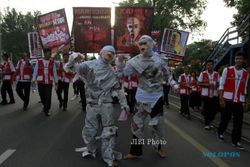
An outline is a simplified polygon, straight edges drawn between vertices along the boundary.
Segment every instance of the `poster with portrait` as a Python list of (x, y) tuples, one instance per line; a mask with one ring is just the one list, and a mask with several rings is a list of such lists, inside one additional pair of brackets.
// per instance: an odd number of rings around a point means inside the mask
[(39, 36), (37, 32), (29, 32), (28, 35), (28, 39), (29, 51), (30, 59), (37, 59), (41, 57), (42, 57), (42, 53), (43, 53), (41, 44), (39, 38)]
[(114, 44), (118, 52), (135, 54), (139, 53), (139, 50), (137, 45), (139, 38), (143, 35), (151, 35), (151, 30), (153, 14), (153, 8), (149, 8), (129, 7), (117, 7), (115, 8), (115, 12), (116, 20), (115, 18), (114, 37)]
[(154, 30), (152, 31), (151, 32), (151, 36), (154, 42), (154, 44), (153, 51), (156, 52), (160, 52), (161, 46), (161, 31), (159, 30)]
[(59, 10), (55, 11), (39, 16), (38, 17), (36, 21), (37, 25), (37, 30), (39, 34), (43, 48), (48, 48), (52, 50), (52, 54), (54, 54), (58, 52), (59, 51), (68, 51), (70, 47), (70, 36), (65, 12), (64, 8)]
[(98, 53), (104, 45), (111, 45), (111, 8), (99, 8), (79, 7), (75, 7), (77, 8), (73, 8), (73, 13), (74, 19), (73, 23), (74, 39), (74, 47), (75, 51), (83, 53)]
[(189, 34), (188, 32), (184, 31), (171, 29), (165, 28), (164, 31), (162, 39), (161, 48), (161, 52), (167, 54), (167, 56), (173, 59), (180, 61), (182, 61), (185, 54), (186, 46)]

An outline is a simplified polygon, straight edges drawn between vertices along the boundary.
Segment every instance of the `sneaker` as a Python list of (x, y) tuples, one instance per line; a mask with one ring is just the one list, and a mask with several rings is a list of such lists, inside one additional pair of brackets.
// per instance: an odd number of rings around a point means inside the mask
[(215, 127), (212, 125), (210, 125), (210, 128), (213, 129)]
[(240, 150), (245, 150), (245, 149), (241, 144), (240, 142), (235, 143), (237, 144), (232, 143), (232, 146), (235, 147)]
[(217, 133), (217, 139), (221, 142), (225, 141), (224, 140), (224, 136), (221, 134)]
[(59, 105), (59, 109), (62, 109), (63, 105), (63, 104), (60, 100)]
[(203, 128), (206, 130), (210, 130), (210, 126), (207, 125)]
[(187, 120), (191, 120), (191, 116), (189, 115), (186, 116)]
[(51, 112), (48, 111), (46, 112), (45, 113), (46, 116), (51, 116)]

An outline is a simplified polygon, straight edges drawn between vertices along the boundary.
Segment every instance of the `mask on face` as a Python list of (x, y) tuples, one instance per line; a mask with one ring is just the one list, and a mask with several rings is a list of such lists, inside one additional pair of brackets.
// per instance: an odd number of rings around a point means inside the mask
[[(104, 61), (109, 64), (114, 61), (115, 57), (115, 51), (114, 47), (110, 45), (107, 45), (103, 47), (100, 52), (100, 58)], [(113, 54), (113, 58), (109, 60), (104, 58), (104, 54), (107, 54), (107, 52), (112, 52)]]
[(145, 35), (141, 36), (141, 37), (138, 42), (139, 47), (140, 51), (143, 56), (150, 56), (152, 55), (153, 47), (153, 40), (150, 36), (146, 35)]

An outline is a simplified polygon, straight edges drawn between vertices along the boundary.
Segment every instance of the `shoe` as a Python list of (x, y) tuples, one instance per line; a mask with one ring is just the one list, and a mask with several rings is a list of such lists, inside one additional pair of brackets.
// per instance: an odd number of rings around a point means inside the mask
[(63, 105), (63, 103), (61, 102), (59, 102), (59, 109), (61, 109)]
[(135, 155), (129, 154), (126, 155), (122, 158), (125, 160), (138, 159), (140, 157)]
[(217, 133), (217, 139), (221, 142), (225, 141), (224, 140), (224, 136), (221, 134)]
[(215, 127), (212, 125), (210, 125), (210, 128), (213, 129)]
[(67, 107), (66, 109), (64, 106), (63, 111), (67, 111)]
[(210, 130), (210, 126), (208, 125), (207, 125), (203, 128), (206, 130)]
[(12, 100), (7, 104), (14, 104), (16, 102)]
[(48, 111), (46, 112), (45, 113), (46, 116), (51, 116), (51, 112)]
[(8, 103), (5, 101), (1, 101), (0, 105), (1, 104), (2, 105), (6, 105)]
[(189, 115), (187, 115), (187, 120), (191, 120), (191, 116)]
[(23, 107), (23, 109), (21, 110), (26, 111), (27, 109), (27, 107)]
[(237, 144), (232, 143), (232, 146), (235, 147), (240, 150), (245, 150), (245, 149), (241, 144), (240, 142), (235, 143)]

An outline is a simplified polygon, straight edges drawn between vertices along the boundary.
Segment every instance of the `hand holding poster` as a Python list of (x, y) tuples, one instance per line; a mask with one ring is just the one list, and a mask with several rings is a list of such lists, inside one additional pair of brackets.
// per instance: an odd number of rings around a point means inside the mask
[(187, 40), (188, 40), (189, 33), (184, 31), (176, 30), (165, 28), (164, 30), (161, 47), (161, 51), (162, 53), (166, 53), (170, 58), (180, 61), (182, 61), (185, 54)]
[(54, 11), (37, 17), (37, 27), (43, 48), (48, 48), (52, 50), (52, 54), (57, 52), (60, 51), (68, 51), (70, 46), (70, 37), (66, 16), (65, 11), (66, 10), (62, 9), (60, 10)]

